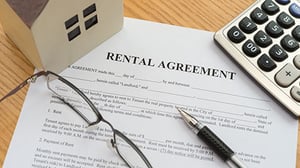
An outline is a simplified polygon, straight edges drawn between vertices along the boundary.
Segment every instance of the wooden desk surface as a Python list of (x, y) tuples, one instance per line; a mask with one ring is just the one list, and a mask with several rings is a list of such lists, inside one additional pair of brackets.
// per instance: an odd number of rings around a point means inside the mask
[[(256, 0), (244, 0), (240, 1), (224, 0), (124, 0), (124, 16), (147, 20), (170, 24), (187, 27), (211, 31), (216, 31), (236, 16)], [(0, 97), (1, 97), (33, 73), (33, 66), (16, 47), (13, 43), (4, 33), (0, 23)], [(15, 95), (6, 100), (0, 104), (0, 165), (2, 165), (20, 112), (28, 87), (26, 87)], [(298, 136), (297, 163), (297, 168), (300, 168), (300, 136)], [(300, 133), (300, 127), (298, 132)], [(274, 152), (277, 152), (274, 148)]]

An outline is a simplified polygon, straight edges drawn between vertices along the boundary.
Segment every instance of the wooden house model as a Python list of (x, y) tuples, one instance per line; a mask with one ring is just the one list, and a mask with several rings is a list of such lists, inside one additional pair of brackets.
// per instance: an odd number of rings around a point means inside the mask
[(51, 70), (57, 73), (61, 71), (104, 41), (120, 30), (123, 24), (123, 0), (0, 0), (0, 20), (4, 30), (9, 37), (32, 63), (37, 69)]

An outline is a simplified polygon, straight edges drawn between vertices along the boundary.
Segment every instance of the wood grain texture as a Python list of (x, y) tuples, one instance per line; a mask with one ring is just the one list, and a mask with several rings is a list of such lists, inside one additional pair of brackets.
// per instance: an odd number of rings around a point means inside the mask
[[(163, 23), (187, 27), (211, 31), (216, 31), (236, 16), (250, 5), (255, 0), (244, 0), (240, 1), (224, 0), (124, 0), (124, 16), (147, 20)], [(0, 24), (0, 97), (1, 97), (33, 73), (33, 66), (7, 37)], [(0, 165), (2, 165), (8, 148), (9, 143), (12, 137), (28, 87), (24, 87), (21, 91), (0, 103)], [(297, 168), (300, 168), (300, 146), (299, 141), (300, 137), (298, 134), (297, 164)], [(275, 148), (273, 152), (278, 152)]]

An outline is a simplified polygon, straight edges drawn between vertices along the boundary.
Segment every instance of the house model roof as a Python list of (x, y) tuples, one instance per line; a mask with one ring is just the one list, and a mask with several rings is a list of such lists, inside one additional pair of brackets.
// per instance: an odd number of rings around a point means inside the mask
[(23, 21), (30, 29), (31, 27), (34, 22), (38, 17), (43, 10), (44, 8), (47, 4), (49, 0), (6, 0), (7, 2), (11, 7)]

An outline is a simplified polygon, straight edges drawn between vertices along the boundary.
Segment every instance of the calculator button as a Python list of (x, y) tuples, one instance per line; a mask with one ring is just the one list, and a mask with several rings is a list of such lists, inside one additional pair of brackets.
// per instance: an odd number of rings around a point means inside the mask
[(270, 57), (265, 54), (263, 54), (257, 61), (258, 66), (264, 71), (269, 72), (276, 68), (276, 64), (274, 62)]
[(243, 44), (242, 49), (247, 56), (254, 57), (258, 55), (258, 53), (259, 55), (261, 51), (259, 47), (251, 40), (248, 40)]
[[(275, 44), (274, 47), (273, 45), (269, 51), (269, 54), (271, 57), (272, 58), (276, 61), (281, 61), (285, 60), (288, 56), (287, 54), (279, 45)], [(300, 60), (300, 57), (299, 58)]]
[(296, 101), (300, 102), (300, 88), (296, 86), (293, 86), (291, 90), (291, 95)]
[(277, 5), (271, 0), (267, 0), (262, 4), (262, 8), (267, 14), (272, 15), (277, 13), (278, 11), (279, 13), (279, 9), (278, 5)]
[(290, 3), (290, 0), (276, 0), (277, 3), (284, 5)]
[(295, 17), (298, 18), (300, 18), (300, 6), (298, 4), (294, 3), (292, 3), (289, 8), (290, 13)]
[(265, 32), (260, 30), (260, 31), (257, 32), (254, 37), (254, 40), (256, 43), (257, 44), (261, 47), (265, 47), (269, 46), (272, 42), (272, 40)]
[(294, 58), (293, 62), (296, 67), (296, 68), (300, 69), (300, 55), (296, 55)]
[(277, 83), (279, 85), (283, 87), (287, 87), (293, 83), (297, 78), (298, 80), (299, 74), (300, 76), (299, 70), (298, 70), (291, 64), (289, 63), (285, 65), (275, 76), (275, 80)]
[(250, 16), (252, 20), (258, 24), (262, 24), (266, 22), (268, 20), (268, 16), (259, 8), (258, 7), (256, 8), (251, 12)]
[(300, 26), (299, 25), (295, 27), (292, 32), (293, 37), (298, 41), (300, 41)]
[(277, 20), (278, 24), (284, 28), (288, 28), (292, 27), (295, 23), (294, 19), (290, 16), (284, 12), (282, 12), (277, 18)]
[(239, 43), (245, 39), (246, 39), (245, 35), (235, 26), (231, 28), (227, 33), (227, 35), (231, 41), (235, 43)]
[(246, 17), (244, 18), (239, 22), (239, 26), (242, 31), (246, 33), (250, 33), (254, 32), (257, 28), (256, 24), (250, 19), (250, 18)]
[(290, 52), (292, 52), (298, 49), (299, 48), (299, 44), (298, 43), (294, 38), (289, 35), (286, 35), (286, 37), (285, 35), (281, 41), (281, 46), (286, 50)]
[(284, 33), (283, 30), (276, 22), (272, 21), (269, 23), (268, 23), (265, 29), (266, 31), (271, 37), (276, 38), (280, 36)]

